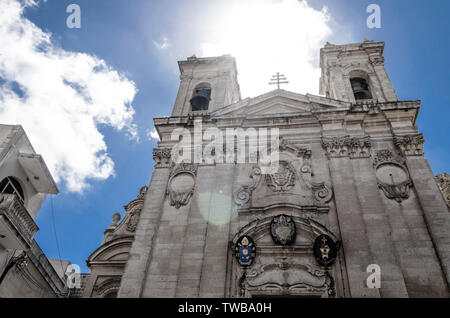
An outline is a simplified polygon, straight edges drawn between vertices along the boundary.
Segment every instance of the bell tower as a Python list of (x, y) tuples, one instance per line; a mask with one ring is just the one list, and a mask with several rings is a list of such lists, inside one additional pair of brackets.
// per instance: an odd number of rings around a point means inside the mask
[(383, 54), (384, 46), (384, 42), (376, 42), (367, 40), (362, 43), (343, 45), (335, 45), (328, 43), (321, 49), (320, 56), (320, 61), (322, 73), (320, 83), (320, 93), (329, 98), (353, 102), (358, 102), (366, 100), (375, 100), (380, 102), (395, 101), (399, 101), (384, 66), (384, 59)]
[(239, 85), (237, 79), (237, 71), (235, 59), (228, 55), (218, 57), (198, 58), (194, 55), (186, 60), (178, 62), (180, 70), (180, 84), (178, 93), (173, 110), (172, 116), (186, 116), (190, 114), (206, 114), (225, 106), (239, 101), (241, 98)]

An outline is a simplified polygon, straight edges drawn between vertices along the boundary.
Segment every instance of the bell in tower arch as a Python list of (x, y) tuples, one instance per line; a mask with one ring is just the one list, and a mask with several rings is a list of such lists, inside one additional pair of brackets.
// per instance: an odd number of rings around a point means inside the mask
[(369, 90), (369, 88), (367, 82), (364, 78), (362, 78), (356, 77), (358, 78), (353, 78), (350, 80), (355, 99), (357, 100), (372, 99), (372, 96)]
[(197, 111), (208, 110), (210, 101), (211, 93), (211, 89), (209, 86), (203, 85), (202, 86), (198, 86), (194, 91), (194, 92), (193, 96), (190, 101), (192, 109), (192, 111)]

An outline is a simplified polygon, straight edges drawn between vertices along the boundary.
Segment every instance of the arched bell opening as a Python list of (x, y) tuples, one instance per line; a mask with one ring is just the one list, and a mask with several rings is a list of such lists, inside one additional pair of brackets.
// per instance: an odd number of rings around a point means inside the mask
[(193, 96), (190, 101), (192, 111), (203, 111), (208, 110), (211, 98), (211, 88), (210, 84), (206, 83), (202, 83), (198, 85), (197, 85), (195, 89), (194, 88)]
[(353, 78), (350, 80), (351, 84), (355, 99), (355, 100), (359, 100), (372, 99), (372, 96), (370, 92), (368, 84), (366, 80), (362, 78)]
[(356, 70), (351, 72), (350, 71), (349, 77), (350, 75), (350, 82), (351, 86), (354, 96), (355, 100), (363, 100), (372, 99), (373, 97), (370, 86), (370, 83), (368, 75), (363, 71)]

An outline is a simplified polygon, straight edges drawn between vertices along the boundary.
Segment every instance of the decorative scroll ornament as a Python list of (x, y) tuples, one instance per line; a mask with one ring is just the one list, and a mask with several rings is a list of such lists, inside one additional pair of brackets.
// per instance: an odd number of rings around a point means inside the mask
[(325, 204), (327, 203), (331, 200), (333, 193), (330, 187), (328, 186), (323, 182), (321, 183), (312, 183), (312, 188), (315, 201), (321, 204)]
[(155, 148), (157, 149), (153, 149), (153, 158), (155, 162), (155, 167), (158, 168), (166, 168), (170, 167), (171, 159), (171, 149), (167, 148)]
[(327, 151), (328, 158), (336, 158), (349, 156), (351, 158), (365, 158), (370, 157), (371, 142), (369, 136), (361, 137), (355, 137), (346, 136), (342, 137), (322, 138), (322, 144), (323, 148)]
[(370, 61), (373, 66), (385, 65), (384, 64), (384, 57), (382, 56), (369, 56)]
[(173, 168), (170, 179), (169, 179), (167, 192), (169, 196), (170, 205), (175, 207), (177, 209), (188, 204), (190, 199), (194, 192), (195, 183), (197, 171), (197, 165), (190, 164), (182, 162)]
[(380, 182), (378, 183), (379, 187), (383, 192), (387, 198), (392, 199), (400, 203), (404, 200), (408, 199), (409, 197), (409, 190), (411, 186), (412, 188), (412, 182), (409, 180), (406, 181), (398, 184), (393, 185)]
[(274, 192), (283, 192), (288, 191), (295, 186), (295, 179), (296, 175), (295, 170), (288, 162), (284, 161), (279, 161), (279, 165), (278, 172), (272, 174), (266, 175), (266, 178), (265, 178), (267, 186)]
[(255, 189), (258, 184), (261, 177), (261, 171), (258, 167), (254, 167), (250, 175), (250, 177), (253, 181), (251, 185), (245, 185), (240, 188), (236, 193), (234, 197), (235, 197), (235, 203), (242, 206), (250, 201), (253, 190)]
[(235, 246), (235, 255), (238, 261), (241, 266), (250, 266), (252, 263), (256, 255), (256, 246), (253, 240), (250, 236), (245, 235), (241, 237), (240, 237), (236, 243)]
[(274, 263), (270, 264), (259, 265), (251, 270), (243, 274), (239, 280), (240, 294), (241, 297), (247, 297), (255, 293), (255, 295), (261, 294), (278, 292), (282, 295), (308, 295), (315, 294), (319, 296), (325, 294), (329, 297), (333, 297), (336, 293), (334, 279), (327, 271), (323, 271), (308, 265), (287, 262), (284, 261), (279, 264)]
[(140, 190), (136, 200), (133, 201), (128, 204), (125, 208), (127, 210), (127, 214), (129, 214), (129, 215), (126, 222), (126, 226), (127, 230), (131, 232), (135, 232), (140, 216), (144, 201), (144, 198), (148, 190), (148, 186), (143, 186)]
[(397, 201), (399, 203), (409, 198), (409, 191), (412, 186), (413, 185), (408, 172), (404, 164), (404, 160), (393, 153), (392, 151), (386, 149), (377, 151), (374, 160), (374, 165), (376, 169), (376, 174), (378, 182), (378, 186), (383, 192), (387, 198)]
[(289, 143), (286, 139), (280, 138), (279, 149), (281, 151), (289, 151), (293, 153), (298, 157), (302, 157), (306, 159), (310, 159), (311, 157), (311, 150), (310, 150), (306, 148), (300, 148), (293, 145)]
[(314, 243), (313, 247), (314, 255), (317, 261), (321, 266), (328, 267), (333, 264), (336, 258), (337, 254), (337, 248), (336, 244), (330, 236), (323, 234), (317, 237)]
[(277, 244), (284, 246), (289, 245), (295, 242), (296, 232), (296, 228), (295, 223), (291, 217), (286, 215), (280, 215), (273, 218), (271, 223), (270, 230), (273, 241)]
[(394, 142), (395, 146), (399, 148), (404, 155), (409, 156), (422, 156), (423, 154), (423, 145), (425, 141), (423, 134), (416, 134), (418, 135), (399, 136), (395, 136), (394, 138)]
[(450, 206), (450, 175), (446, 173), (444, 173), (437, 175), (435, 178), (436, 181), (439, 185), (440, 191), (441, 191), (445, 201), (449, 208)]

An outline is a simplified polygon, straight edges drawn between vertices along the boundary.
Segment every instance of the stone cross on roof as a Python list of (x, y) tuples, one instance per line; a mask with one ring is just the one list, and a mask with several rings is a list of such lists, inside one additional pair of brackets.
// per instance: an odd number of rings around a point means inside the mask
[(276, 75), (273, 75), (269, 83), (269, 85), (274, 85), (276, 84), (278, 88), (278, 91), (280, 88), (280, 84), (285, 84), (289, 83), (287, 80), (287, 79), (284, 74), (279, 74), (281, 73), (277, 72)]

